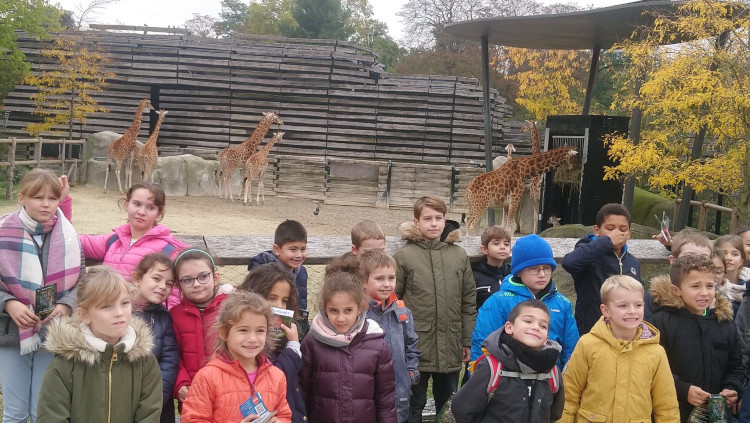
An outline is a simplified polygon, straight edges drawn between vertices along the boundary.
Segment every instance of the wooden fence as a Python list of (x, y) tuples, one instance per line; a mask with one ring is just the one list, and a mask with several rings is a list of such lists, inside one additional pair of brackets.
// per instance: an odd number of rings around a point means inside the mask
[[(693, 207), (699, 207), (699, 218), (697, 228), (701, 231), (706, 231), (707, 225), (707, 215), (709, 210), (718, 212), (719, 213), (727, 213), (730, 217), (729, 233), (732, 234), (738, 229), (739, 221), (739, 210), (736, 208), (729, 208), (702, 201), (691, 200), (690, 205)], [(678, 216), (679, 209), (682, 199), (675, 199), (675, 207), (674, 216)], [(716, 232), (718, 233), (719, 229), (718, 227)]]

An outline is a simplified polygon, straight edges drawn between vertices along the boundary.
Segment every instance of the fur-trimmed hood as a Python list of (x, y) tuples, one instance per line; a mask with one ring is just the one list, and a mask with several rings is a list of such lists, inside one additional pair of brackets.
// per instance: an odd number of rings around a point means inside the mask
[[(416, 226), (412, 221), (406, 221), (399, 225), (399, 231), (403, 240), (407, 242), (415, 242), (419, 241), (428, 242)], [(448, 234), (445, 230), (441, 237), (441, 241), (451, 244), (459, 242), (462, 238), (462, 233), (459, 227), (449, 226), (448, 221), (446, 221), (446, 227), (448, 230)]]
[[(60, 317), (52, 321), (48, 327), (48, 331), (45, 346), (47, 350), (68, 360), (75, 360), (91, 365), (97, 364), (101, 359), (108, 346), (106, 342), (94, 336), (89, 328), (77, 319), (70, 317)], [(153, 338), (146, 322), (139, 317), (133, 316), (126, 334), (115, 347), (119, 353), (124, 353), (127, 361), (135, 362), (151, 354), (153, 343)]]
[[(671, 287), (671, 281), (668, 275), (662, 275), (652, 278), (650, 285), (650, 290), (655, 306), (655, 312), (664, 307), (670, 307), (676, 309), (684, 309), (685, 305), (683, 301), (675, 292)], [(728, 321), (733, 321), (733, 311), (731, 301), (717, 292), (716, 299), (716, 307), (714, 311), (719, 322)]]

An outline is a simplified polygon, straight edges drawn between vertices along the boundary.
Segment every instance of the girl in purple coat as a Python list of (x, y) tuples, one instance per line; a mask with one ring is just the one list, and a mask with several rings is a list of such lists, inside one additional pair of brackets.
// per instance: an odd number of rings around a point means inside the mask
[(304, 365), (300, 374), (300, 382), (310, 421), (315, 422), (366, 423), (397, 423), (395, 405), (395, 379), (391, 353), (384, 340), (384, 333), (377, 323), (366, 318), (368, 303), (362, 286), (358, 261), (355, 256), (334, 259), (326, 268), (325, 283), (319, 295), (320, 301), (319, 312), (312, 321), (310, 332), (304, 339), (301, 346)]

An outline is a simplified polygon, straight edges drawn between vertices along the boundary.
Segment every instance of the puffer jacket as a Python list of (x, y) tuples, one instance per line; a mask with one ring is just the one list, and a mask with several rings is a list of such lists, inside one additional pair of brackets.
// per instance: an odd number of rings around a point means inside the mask
[(276, 352), (269, 358), (273, 364), (285, 374), (287, 389), (286, 398), (292, 413), (292, 423), (303, 423), (308, 421), (306, 408), (302, 394), (299, 379), (299, 373), (302, 367), (302, 359), (300, 355), (288, 346)]
[(240, 422), (243, 418), (239, 407), (256, 393), (260, 393), (264, 403), (269, 411), (276, 411), (275, 418), (282, 423), (290, 423), (292, 414), (286, 400), (286, 381), (282, 372), (271, 364), (266, 358), (261, 355), (257, 357), (258, 367), (255, 383), (250, 383), (247, 373), (239, 361), (233, 361), (226, 357), (217, 357), (208, 362), (196, 375), (183, 405), (181, 419), (181, 423), (219, 423)]
[(637, 422), (650, 423), (652, 418), (655, 423), (679, 423), (680, 417), (674, 383), (665, 351), (659, 343), (660, 335), (655, 326), (645, 323), (639, 328), (633, 341), (617, 340), (602, 316), (587, 335), (582, 336), (563, 373), (565, 388), (565, 406), (562, 419), (557, 422), (566, 423), (578, 422), (583, 423), (591, 421), (621, 423)]
[(666, 275), (652, 279), (650, 290), (656, 307), (651, 322), (660, 332), (660, 342), (666, 352), (674, 379), (680, 410), (681, 421), (685, 422), (693, 408), (687, 401), (688, 390), (692, 384), (712, 394), (717, 394), (724, 389), (736, 390), (741, 398), (744, 386), (744, 372), (736, 328), (732, 318), (732, 306), (730, 301), (720, 295), (716, 297), (717, 301), (716, 309), (709, 310), (705, 316), (694, 315), (687, 310), (684, 303), (671, 287), (670, 279)]
[(161, 423), (174, 423), (175, 419), (174, 402), (172, 394), (179, 367), (180, 352), (177, 343), (170, 314), (165, 307), (160, 304), (150, 304), (142, 311), (133, 313), (142, 318), (148, 325), (153, 336), (154, 345), (152, 351), (158, 362), (162, 377), (163, 403), (161, 418)]
[(476, 317), (476, 287), (468, 256), (463, 248), (454, 244), (461, 239), (461, 230), (454, 230), (442, 241), (427, 241), (412, 222), (405, 222), (400, 227), (402, 237), (407, 243), (393, 255), (397, 265), (396, 294), (413, 313), (415, 330), (419, 339), (417, 347), (421, 352), (419, 370), (423, 373), (428, 372), (447, 373), (459, 371), (463, 367), (462, 358), (462, 347), (471, 347), (471, 337)]
[(486, 256), (480, 261), (471, 263), (472, 270), (476, 285), (476, 304), (478, 311), (484, 303), (493, 293), (498, 292), (501, 284), (505, 277), (511, 273), (510, 263), (507, 261), (499, 267), (488, 265)]
[(412, 313), (394, 293), (386, 302), (386, 306), (384, 310), (381, 302), (370, 300), (370, 307), (366, 314), (368, 318), (378, 323), (385, 333), (385, 341), (391, 352), (394, 368), (396, 384), (395, 396), (397, 413), (399, 422), (408, 421), (410, 412), (409, 403), (412, 384), (419, 379), (418, 365), (420, 352), (417, 347), (418, 339), (415, 331)]
[[(301, 265), (297, 268), (290, 271), (294, 278), (298, 290), (299, 298), (299, 310), (307, 310), (307, 290), (308, 274), (304, 265)], [(280, 263), (277, 256), (273, 253), (272, 249), (261, 253), (253, 257), (248, 265), (248, 271), (249, 271), (258, 266), (270, 263)], [(282, 264), (283, 268), (287, 268), (286, 266)]]
[[(481, 347), (486, 337), (504, 325), (511, 310), (522, 301), (535, 298), (533, 293), (513, 275), (508, 275), (503, 282), (499, 292), (495, 293), (488, 299), (480, 310), (472, 337), (471, 359), (475, 360), (482, 354)], [(560, 367), (564, 366), (570, 357), (579, 338), (570, 300), (557, 291), (555, 283), (551, 281), (540, 300), (548, 306), (551, 318), (548, 337), (562, 346), (559, 362)]]
[(227, 294), (218, 294), (210, 305), (202, 311), (190, 300), (184, 297), (181, 304), (172, 308), (170, 312), (180, 353), (179, 367), (172, 395), (177, 399), (179, 389), (183, 386), (189, 386), (196, 373), (205, 365), (209, 358), (214, 354), (217, 335), (213, 329), (214, 325), (222, 304), (226, 298)]
[[(563, 384), (560, 383), (557, 391), (553, 393), (548, 379), (529, 381), (514, 377), (501, 375), (497, 386), (490, 400), (487, 390), (491, 375), (491, 369), (488, 360), (482, 360), (477, 365), (474, 374), (461, 388), (454, 397), (451, 408), (457, 423), (530, 423), (555, 422), (561, 415), (565, 396)], [(502, 371), (521, 372), (520, 367), (514, 353), (504, 345), (500, 348), (500, 329), (489, 335), (483, 347), (502, 364)], [(548, 341), (548, 347), (559, 348), (554, 341)]]
[(159, 423), (162, 403), (161, 377), (158, 364), (152, 353), (152, 337), (146, 322), (136, 317), (132, 318), (128, 332), (117, 345), (113, 346), (94, 336), (88, 327), (71, 317), (60, 317), (52, 321), (49, 327), (45, 347), (56, 356), (46, 371), (39, 396), (37, 421), (46, 423), (63, 422), (86, 422), (94, 420), (116, 423), (146, 422)]
[(354, 336), (347, 347), (333, 347), (318, 340), (313, 336), (306, 336), (302, 343), (303, 368), (300, 374), (300, 381), (310, 421), (317, 423), (329, 422), (346, 423), (397, 423), (394, 395), (395, 389), (395, 379), (390, 351), (384, 340), (383, 330), (373, 320), (367, 320), (361, 331)]
[(619, 258), (613, 251), (613, 244), (608, 236), (597, 237), (592, 234), (588, 234), (577, 241), (573, 251), (565, 255), (562, 261), (562, 266), (573, 278), (576, 293), (575, 316), (578, 326), (579, 334), (586, 334), (598, 320), (601, 315), (600, 306), (601, 302), (600, 291), (601, 286), (606, 279), (613, 275), (628, 275), (641, 282), (640, 269), (640, 264), (636, 257), (628, 252), (627, 245), (625, 245)]

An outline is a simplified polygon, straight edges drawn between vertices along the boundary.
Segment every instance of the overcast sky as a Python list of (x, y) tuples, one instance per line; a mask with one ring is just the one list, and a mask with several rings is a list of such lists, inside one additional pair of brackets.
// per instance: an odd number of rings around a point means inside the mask
[[(121, 0), (120, 2), (106, 7), (93, 19), (94, 23), (159, 26), (180, 26), (195, 14), (209, 15), (218, 18), (221, 7), (221, 0)], [(371, 0), (370, 2), (373, 6), (375, 17), (388, 25), (391, 36), (398, 41), (401, 37), (401, 25), (400, 18), (396, 15), (406, 0)], [(597, 7), (603, 7), (631, 2), (635, 0), (572, 0), (573, 3), (584, 5), (593, 4)], [(77, 7), (88, 5), (91, 0), (51, 0), (52, 4), (57, 1), (64, 9), (77, 11)], [(553, 3), (553, 0), (540, 0), (544, 3)]]

